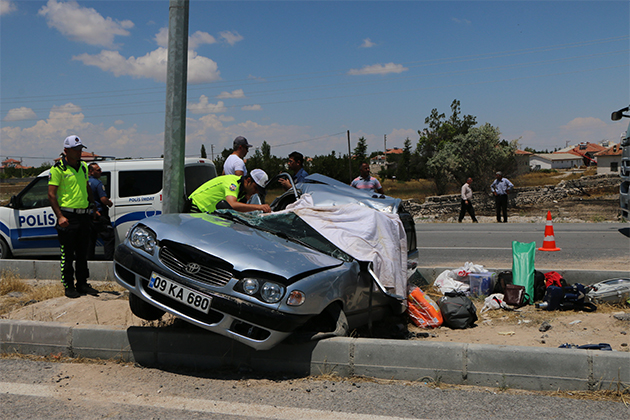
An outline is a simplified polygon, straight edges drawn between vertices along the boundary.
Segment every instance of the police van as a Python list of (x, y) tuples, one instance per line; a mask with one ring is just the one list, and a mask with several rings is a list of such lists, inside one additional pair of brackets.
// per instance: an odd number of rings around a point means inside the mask
[[(43, 172), (19, 193), (12, 197), (8, 205), (0, 207), (0, 258), (5, 259), (14, 256), (52, 256), (59, 255), (60, 249), (55, 227), (56, 218), (48, 199), (48, 184), (49, 170)], [(129, 160), (105, 160), (97, 162), (103, 171), (100, 178), (113, 205), (109, 210), (109, 215), (115, 230), (117, 244), (123, 240), (128, 229), (137, 221), (161, 213), (162, 200), (163, 159), (145, 159)], [(211, 160), (202, 158), (185, 158), (185, 191), (187, 197), (199, 186), (210, 179), (216, 177), (216, 169)], [(102, 254), (102, 245), (98, 240), (96, 250), (96, 254)]]

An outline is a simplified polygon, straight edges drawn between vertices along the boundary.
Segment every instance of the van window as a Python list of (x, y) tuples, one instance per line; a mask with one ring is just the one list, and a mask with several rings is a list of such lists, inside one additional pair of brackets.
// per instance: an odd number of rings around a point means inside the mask
[(214, 178), (217, 176), (215, 167), (211, 165), (205, 165), (187, 165), (185, 168), (185, 181), (186, 197), (190, 196), (197, 188), (209, 180)]
[(111, 172), (102, 172), (100, 177), (99, 180), (103, 185), (104, 186), (107, 197), (111, 198), (110, 189), (111, 189), (110, 182), (111, 176)]
[(48, 177), (38, 177), (28, 186), (24, 189), (19, 198), (19, 209), (33, 209), (51, 206), (48, 197)]
[(157, 170), (151, 171), (145, 170), (139, 171), (123, 171), (119, 172), (119, 197), (126, 197), (148, 195), (157, 194), (162, 188), (162, 170)]

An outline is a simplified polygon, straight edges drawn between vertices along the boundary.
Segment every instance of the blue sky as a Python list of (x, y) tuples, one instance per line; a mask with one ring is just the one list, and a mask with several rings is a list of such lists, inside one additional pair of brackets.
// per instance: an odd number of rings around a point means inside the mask
[[(368, 140), (368, 151), (383, 150), (385, 134), (388, 148), (401, 147), (408, 137), (414, 147), (433, 107), (449, 115), (451, 101), (460, 99), (462, 113), (476, 116), (478, 122), (498, 126), (505, 140), (518, 140), (521, 148), (551, 149), (581, 142), (618, 141), (628, 122), (611, 122), (610, 112), (630, 104), (630, 3), (626, 1), (463, 1), (248, 1), (190, 0), (187, 132), (186, 156), (198, 156), (202, 144), (216, 153), (231, 145), (235, 136), (242, 135), (257, 147), (267, 140), (275, 156), (285, 156), (296, 149), (308, 156), (348, 152), (346, 132), (350, 131), (352, 149), (361, 135)], [(154, 157), (163, 154), (167, 33), (169, 1), (0, 1), (0, 157), (22, 158), (26, 164), (37, 165), (59, 156), (65, 136), (77, 133), (92, 153), (122, 157)]]

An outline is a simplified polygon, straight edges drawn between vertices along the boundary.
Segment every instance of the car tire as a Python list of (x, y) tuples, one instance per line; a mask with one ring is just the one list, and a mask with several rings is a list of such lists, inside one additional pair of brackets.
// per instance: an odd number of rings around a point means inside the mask
[(129, 305), (131, 310), (134, 315), (140, 318), (145, 320), (152, 321), (160, 319), (166, 312), (150, 304), (131, 292), (129, 295)]
[(349, 326), (347, 318), (344, 312), (339, 304), (331, 304), (321, 314), (315, 317), (299, 330), (294, 333), (293, 337), (293, 341), (303, 342), (304, 341), (315, 341), (333, 337), (345, 336), (349, 336)]
[(4, 239), (0, 237), (0, 259), (7, 259), (11, 257), (11, 253), (10, 249), (8, 245)]

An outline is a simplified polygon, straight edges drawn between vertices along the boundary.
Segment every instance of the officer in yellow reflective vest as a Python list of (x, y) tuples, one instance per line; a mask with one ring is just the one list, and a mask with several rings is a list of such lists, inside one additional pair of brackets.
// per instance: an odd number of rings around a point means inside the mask
[[(48, 197), (52, 208), (57, 218), (56, 228), (61, 250), (61, 278), (65, 291), (65, 297), (76, 298), (84, 294), (97, 295), (98, 291), (90, 286), (87, 282), (89, 275), (87, 260), (87, 253), (90, 235), (92, 194), (88, 182), (88, 171), (86, 163), (81, 160), (82, 149), (85, 148), (78, 136), (70, 135), (64, 141), (64, 156), (51, 168), (49, 178)], [(76, 276), (76, 286), (74, 280)]]
[(267, 174), (262, 169), (253, 169), (251, 173), (245, 176), (231, 175), (225, 175), (213, 178), (200, 186), (189, 197), (192, 203), (191, 208), (191, 212), (212, 212), (217, 209), (232, 209), (241, 212), (248, 212), (260, 210), (267, 214), (271, 211), (270, 206), (266, 204), (247, 204), (246, 201), (253, 195), (258, 192), (262, 192), (268, 180)]

